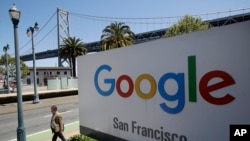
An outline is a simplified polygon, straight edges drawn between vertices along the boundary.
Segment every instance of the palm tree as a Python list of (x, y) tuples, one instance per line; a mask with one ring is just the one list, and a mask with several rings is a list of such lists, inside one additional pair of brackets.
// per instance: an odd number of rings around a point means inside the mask
[(78, 38), (72, 37), (68, 37), (63, 40), (64, 45), (60, 48), (59, 53), (59, 54), (62, 58), (70, 60), (69, 61), (71, 69), (72, 67), (73, 73), (73, 77), (76, 77), (76, 57), (79, 56), (85, 55), (87, 53), (87, 49), (85, 47), (84, 43)]
[(132, 45), (135, 38), (135, 37), (134, 33), (129, 29), (131, 28), (123, 23), (119, 22), (120, 23), (116, 22), (114, 23), (112, 23), (104, 28), (102, 32), (101, 38), (102, 50), (108, 50), (110, 49), (123, 47), (127, 46)]

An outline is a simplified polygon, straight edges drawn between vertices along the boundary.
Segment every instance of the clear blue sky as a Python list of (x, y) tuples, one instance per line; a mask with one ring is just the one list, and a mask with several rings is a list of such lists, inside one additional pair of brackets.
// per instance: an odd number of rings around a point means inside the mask
[[(9, 53), (14, 55), (14, 51), (13, 26), (9, 17), (8, 11), (12, 6), (13, 2), (21, 12), (21, 17), (19, 25), (19, 48), (23, 47), (20, 51), (21, 55), (25, 53), (31, 53), (31, 42), (25, 46), (24, 46), (31, 38), (26, 36), (26, 31), (29, 26), (33, 26), (36, 20), (41, 28), (55, 12), (57, 8), (61, 8), (71, 12), (89, 15), (98, 16), (128, 18), (137, 18), (158, 17), (181, 16), (188, 14), (194, 15), (195, 14), (223, 11), (246, 8), (250, 8), (250, 0), (211, 0), (207, 1), (199, 0), (128, 0), (124, 1), (120, 0), (1, 0), (0, 5), (0, 55), (3, 55), (2, 47), (9, 43), (10, 47)], [(107, 22), (89, 21), (89, 27), (84, 26), (86, 30), (79, 30), (79, 26), (84, 23), (78, 23), (78, 21), (84, 21), (83, 19), (79, 20), (76, 16), (70, 19), (70, 27), (71, 35), (76, 36), (86, 42), (97, 40), (101, 34), (101, 30), (97, 31), (95, 25), (103, 28), (109, 23)], [(55, 49), (57, 44), (56, 37), (56, 29), (48, 37), (41, 41), (36, 47), (36, 52), (44, 51), (50, 49)], [(43, 38), (56, 23), (56, 15), (41, 33), (35, 39), (35, 44)], [(53, 66), (57, 65), (57, 58), (41, 60), (37, 60), (36, 66)], [(142, 27), (137, 29), (139, 33), (145, 31)], [(32, 61), (26, 62), (27, 66), (32, 66)], [(92, 38), (87, 39), (87, 35)]]

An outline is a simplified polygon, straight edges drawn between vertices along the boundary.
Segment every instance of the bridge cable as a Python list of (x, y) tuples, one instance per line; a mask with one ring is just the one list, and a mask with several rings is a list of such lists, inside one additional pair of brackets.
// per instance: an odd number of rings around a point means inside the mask
[[(161, 22), (157, 23), (159, 22), (128, 22), (126, 23), (141, 24), (163, 24), (162, 20), (165, 19), (178, 19), (183, 17), (185, 16), (176, 16), (160, 17), (156, 17), (140, 18), (125, 18), (113, 17), (97, 16), (83, 14), (72, 12), (66, 11), (70, 14), (80, 17), (88, 19), (103, 21), (114, 22), (113, 20), (122, 20), (120, 21), (127, 20), (160, 20)], [(196, 16), (194, 17), (201, 16), (214, 15), (223, 13), (227, 13), (231, 14), (233, 12), (238, 12), (248, 10), (250, 10), (250, 8), (243, 8), (241, 9), (237, 9), (224, 11), (214, 12), (206, 13), (194, 14), (190, 16)]]
[[(38, 31), (34, 36), (35, 38), (38, 34), (39, 35), (40, 32), (47, 26), (49, 22), (53, 19), (57, 12), (54, 12), (52, 15), (47, 21), (41, 28), (42, 29), (38, 30)], [(21, 50), (28, 45), (31, 41), (31, 39), (25, 43), (19, 50)], [(15, 53), (11, 54), (14, 55), (14, 54)]]
[[(49, 34), (52, 33), (53, 30), (56, 29), (57, 25), (54, 25), (49, 31), (49, 32), (42, 37), (39, 41), (35, 43), (35, 46), (39, 45), (46, 37), (48, 37)], [(30, 49), (28, 49), (24, 52), (26, 52), (30, 51)]]

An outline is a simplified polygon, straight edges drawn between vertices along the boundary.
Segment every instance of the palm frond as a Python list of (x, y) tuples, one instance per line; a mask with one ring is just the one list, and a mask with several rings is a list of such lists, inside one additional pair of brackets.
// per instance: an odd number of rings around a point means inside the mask
[(120, 22), (114, 22), (104, 28), (102, 32), (101, 38), (101, 42), (102, 50), (106, 50), (114, 48), (123, 47), (130, 45), (132, 45), (133, 42), (135, 38), (135, 34), (131, 31), (129, 26), (124, 23)]

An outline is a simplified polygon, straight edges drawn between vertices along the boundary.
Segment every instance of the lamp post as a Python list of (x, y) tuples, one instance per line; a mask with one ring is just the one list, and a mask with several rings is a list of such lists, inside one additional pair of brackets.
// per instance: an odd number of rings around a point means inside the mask
[(8, 66), (8, 58), (7, 51), (9, 50), (9, 46), (7, 43), (7, 45), (3, 47), (3, 51), (5, 52), (6, 62), (6, 77), (7, 75), (6, 79), (7, 83), (6, 81), (7, 85), (7, 93), (11, 92), (9, 90), (9, 79)]
[(16, 9), (15, 3), (12, 8), (9, 10), (9, 14), (13, 24), (14, 30), (14, 38), (15, 50), (16, 72), (17, 96), (17, 101), (18, 119), (17, 137), (17, 141), (26, 141), (26, 136), (24, 124), (23, 120), (23, 116), (22, 101), (23, 103), (22, 96), (21, 83), (20, 66), (19, 46), (18, 41), (18, 30), (17, 30), (20, 17), (21, 13), (17, 8)]
[(34, 40), (33, 35), (34, 31), (37, 31), (39, 29), (38, 26), (37, 22), (36, 22), (33, 27), (29, 27), (27, 30), (26, 35), (27, 33), (27, 37), (28, 35), (29, 37), (31, 32), (32, 45), (33, 61), (33, 75), (34, 83), (33, 81), (34, 85), (34, 91), (33, 104), (39, 103), (39, 96), (37, 92), (37, 83), (36, 70), (36, 66), (35, 62), (36, 60), (34, 48)]

